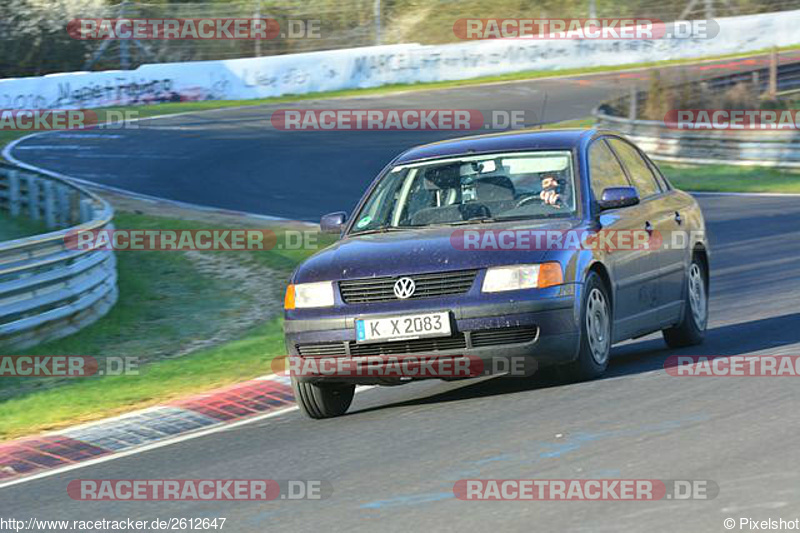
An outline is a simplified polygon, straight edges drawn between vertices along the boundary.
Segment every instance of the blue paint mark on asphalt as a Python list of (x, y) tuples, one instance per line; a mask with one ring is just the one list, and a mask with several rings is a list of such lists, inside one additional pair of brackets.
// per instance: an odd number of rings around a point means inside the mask
[[(540, 452), (531, 458), (520, 457), (520, 454), (505, 454), (495, 455), (473, 461), (468, 467), (444, 476), (446, 480), (453, 482), (462, 479), (475, 479), (481, 477), (481, 467), (492, 464), (505, 462), (504, 466), (518, 469), (521, 465), (537, 463), (544, 459), (560, 458), (565, 455), (580, 449), (584, 444), (610, 438), (635, 436), (651, 433), (665, 433), (678, 428), (687, 423), (706, 421), (711, 417), (704, 413), (689, 417), (647, 425), (636, 428), (591, 433), (587, 432), (576, 433), (566, 438), (561, 442), (536, 442), (532, 448)], [(359, 507), (366, 509), (376, 509), (432, 503), (455, 499), (452, 487), (448, 485), (449, 492), (435, 492), (405, 495), (383, 500), (378, 500), (363, 504)], [(614, 469), (595, 471), (594, 477), (621, 477), (621, 471)], [(514, 477), (519, 477), (519, 471), (514, 471)], [(495, 472), (491, 477), (502, 477)]]
[(422, 494), (402, 496), (385, 500), (380, 500), (361, 505), (361, 508), (370, 509), (377, 509), (387, 507), (392, 507), (434, 502), (456, 498), (451, 490), (450, 492), (441, 492)]
[(488, 458), (482, 459), (475, 461), (476, 466), (480, 466), (493, 462), (503, 461), (514, 458), (512, 454), (503, 454), (501, 455), (493, 456)]

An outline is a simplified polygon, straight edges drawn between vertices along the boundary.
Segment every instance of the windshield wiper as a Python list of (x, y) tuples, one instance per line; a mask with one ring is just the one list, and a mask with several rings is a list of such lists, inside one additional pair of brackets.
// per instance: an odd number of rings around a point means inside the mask
[(404, 231), (408, 227), (390, 226), (382, 226), (377, 228), (355, 232), (349, 234), (350, 236), (365, 235), (392, 232), (400, 231)]
[(452, 226), (474, 224), (493, 223), (500, 222), (524, 220), (529, 220), (534, 221), (540, 219), (553, 217), (553, 215), (562, 215), (554, 213), (552, 214), (543, 214), (534, 216), (524, 215), (505, 217), (490, 217), (476, 218), (448, 223), (445, 225)]

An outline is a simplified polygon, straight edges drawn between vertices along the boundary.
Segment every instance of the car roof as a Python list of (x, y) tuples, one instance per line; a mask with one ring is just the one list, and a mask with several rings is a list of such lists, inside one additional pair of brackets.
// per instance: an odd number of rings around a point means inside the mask
[(452, 156), (467, 155), (477, 153), (490, 153), (508, 151), (535, 150), (570, 150), (580, 145), (582, 141), (594, 136), (599, 130), (592, 128), (585, 129), (517, 130), (508, 132), (451, 139), (414, 147), (400, 154), (393, 163), (400, 164), (429, 159)]

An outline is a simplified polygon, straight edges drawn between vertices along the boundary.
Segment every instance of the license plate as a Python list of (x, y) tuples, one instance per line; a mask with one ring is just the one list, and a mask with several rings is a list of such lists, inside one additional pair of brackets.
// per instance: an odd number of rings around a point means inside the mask
[(384, 341), (415, 339), (425, 337), (449, 336), (451, 332), (449, 316), (449, 311), (415, 315), (407, 315), (369, 319), (356, 319), (356, 339), (358, 343), (364, 343)]

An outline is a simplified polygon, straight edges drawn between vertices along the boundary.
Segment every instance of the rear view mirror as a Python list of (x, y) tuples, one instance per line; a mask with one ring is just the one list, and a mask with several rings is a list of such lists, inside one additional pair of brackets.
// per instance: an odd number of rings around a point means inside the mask
[(638, 204), (640, 200), (637, 192), (634, 187), (612, 187), (603, 190), (602, 197), (598, 203), (601, 210), (621, 208), (631, 206)]
[(335, 212), (324, 215), (321, 219), (320, 225), (322, 233), (327, 233), (340, 234), (344, 227), (347, 216), (346, 212)]

